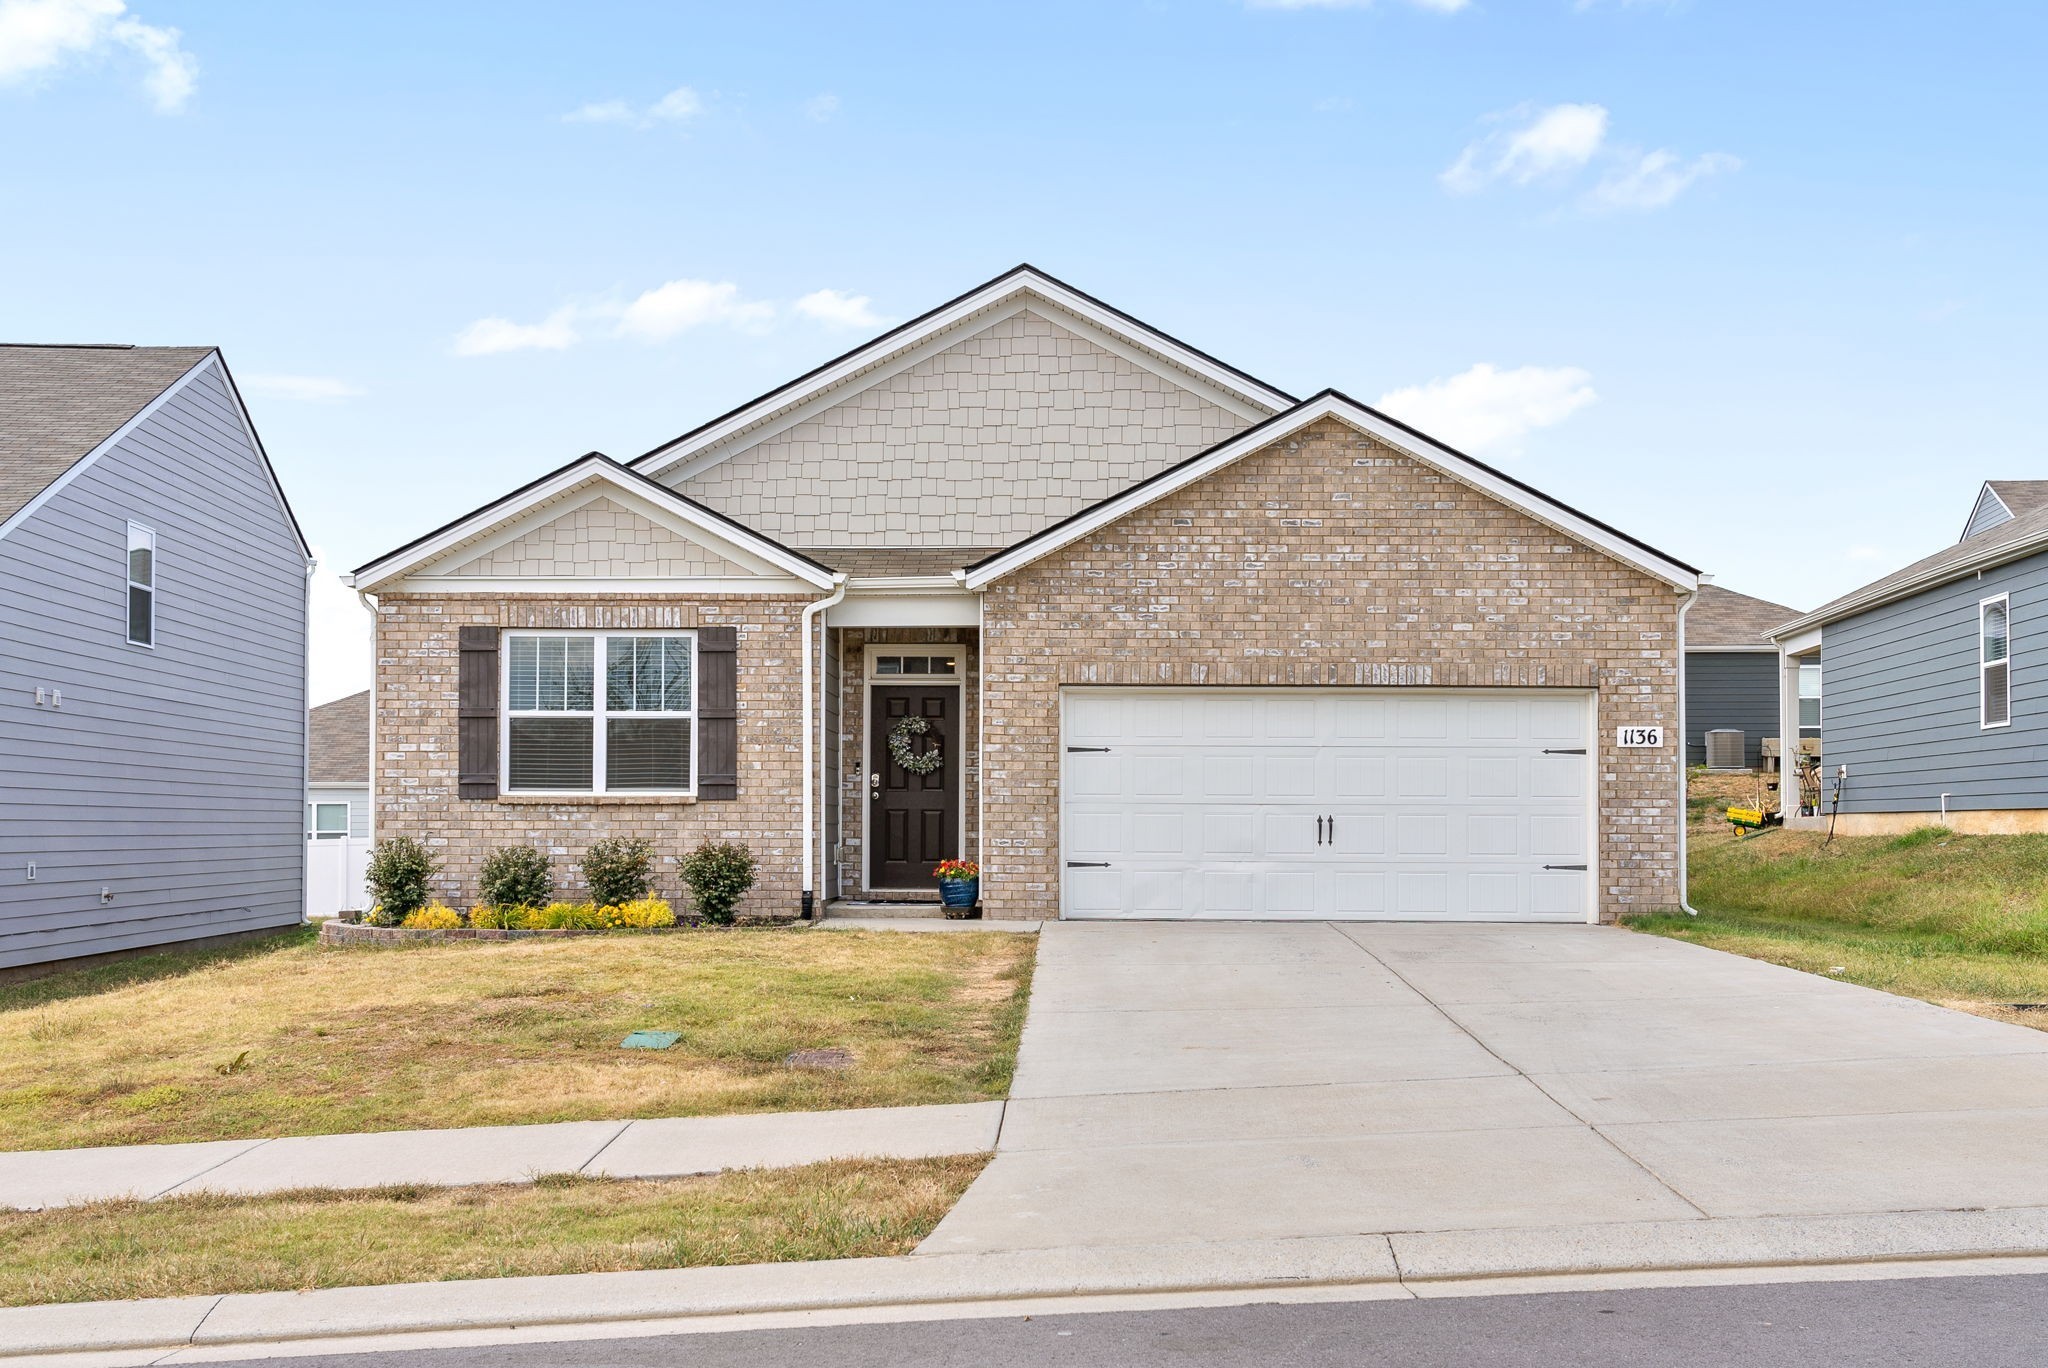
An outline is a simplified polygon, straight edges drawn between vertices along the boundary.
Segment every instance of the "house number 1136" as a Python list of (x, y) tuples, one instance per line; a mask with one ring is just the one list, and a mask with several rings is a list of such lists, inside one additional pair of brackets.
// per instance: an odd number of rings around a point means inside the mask
[(1664, 743), (1664, 730), (1662, 726), (1624, 726), (1617, 729), (1617, 745), (1622, 748), (1661, 748)]

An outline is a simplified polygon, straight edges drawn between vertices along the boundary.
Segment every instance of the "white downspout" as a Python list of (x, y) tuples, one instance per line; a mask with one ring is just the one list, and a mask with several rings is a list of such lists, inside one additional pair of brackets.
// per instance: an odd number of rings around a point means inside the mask
[[(1678, 767), (1678, 877), (1680, 893), (1679, 906), (1687, 915), (1698, 916), (1700, 912), (1689, 903), (1688, 838), (1689, 821), (1688, 744), (1686, 692), (1685, 617), (1700, 595), (1697, 586), (1680, 605), (1677, 617), (1677, 644), (1679, 667), (1677, 711), (1678, 721), (1677, 751)], [(1707, 577), (1702, 576), (1699, 581), (1705, 584)]]
[(818, 615), (841, 602), (847, 591), (847, 575), (835, 574), (833, 593), (808, 605), (801, 614), (802, 770), (802, 819), (801, 916), (808, 920), (815, 916), (814, 890), (816, 782), (815, 765), (816, 741), (814, 723), (815, 711), (814, 668), (812, 630)]

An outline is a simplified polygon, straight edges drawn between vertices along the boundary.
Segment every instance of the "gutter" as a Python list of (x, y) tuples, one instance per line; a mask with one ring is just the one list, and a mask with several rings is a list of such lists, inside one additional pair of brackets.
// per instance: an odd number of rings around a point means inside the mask
[(1677, 707), (1678, 725), (1677, 747), (1678, 771), (1678, 841), (1677, 846), (1678, 866), (1679, 908), (1691, 917), (1701, 915), (1689, 902), (1688, 841), (1689, 811), (1689, 790), (1687, 772), (1687, 726), (1685, 662), (1685, 617), (1699, 597), (1699, 588), (1694, 588), (1680, 605), (1677, 618), (1677, 653), (1680, 664)]
[(819, 614), (843, 601), (847, 593), (848, 576), (835, 572), (833, 593), (804, 607), (801, 615), (802, 815), (801, 916), (808, 921), (815, 917), (814, 875), (817, 777), (815, 771), (816, 744), (815, 725), (814, 657), (812, 628)]
[(2048, 532), (2036, 531), (1983, 549), (1973, 555), (1874, 592), (1858, 592), (1777, 627), (1768, 634), (1773, 642), (1894, 602), (2048, 550)]

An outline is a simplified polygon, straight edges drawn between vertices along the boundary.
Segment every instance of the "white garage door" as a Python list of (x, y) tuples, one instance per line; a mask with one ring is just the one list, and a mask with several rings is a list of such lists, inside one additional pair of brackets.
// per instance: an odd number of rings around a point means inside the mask
[(1062, 818), (1064, 915), (1076, 918), (1352, 919), (1583, 921), (1591, 915), (1591, 695), (1564, 691), (1105, 689), (1065, 690)]

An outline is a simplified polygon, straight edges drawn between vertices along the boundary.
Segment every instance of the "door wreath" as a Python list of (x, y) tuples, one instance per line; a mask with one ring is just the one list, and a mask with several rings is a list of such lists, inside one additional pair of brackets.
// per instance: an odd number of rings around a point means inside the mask
[(930, 732), (930, 722), (922, 716), (910, 715), (899, 720), (888, 733), (887, 744), (890, 755), (896, 764), (909, 773), (926, 776), (937, 771), (943, 763), (943, 752), (936, 740), (923, 752), (912, 751), (912, 740), (916, 736)]

